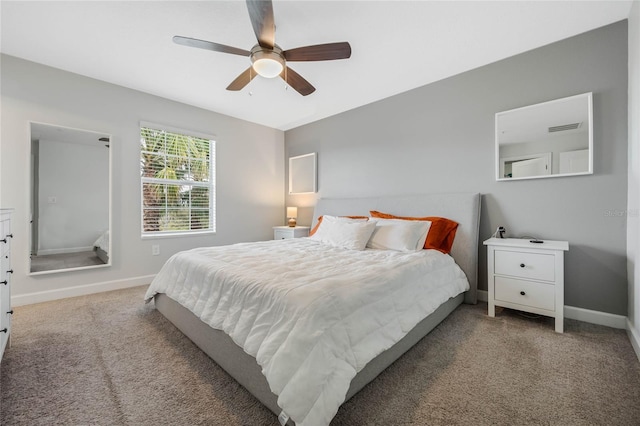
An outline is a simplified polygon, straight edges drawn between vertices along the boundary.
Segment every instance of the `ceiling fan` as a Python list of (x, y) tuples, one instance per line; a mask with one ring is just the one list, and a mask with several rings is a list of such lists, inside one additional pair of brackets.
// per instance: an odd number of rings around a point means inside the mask
[(342, 42), (308, 46), (283, 51), (275, 42), (275, 25), (272, 2), (271, 0), (246, 0), (249, 15), (258, 43), (249, 51), (213, 42), (174, 35), (173, 41), (178, 44), (197, 48), (249, 57), (252, 65), (235, 79), (226, 89), (233, 91), (238, 91), (245, 87), (257, 74), (267, 78), (273, 78), (279, 76), (289, 85), (302, 95), (306, 96), (314, 92), (315, 88), (306, 80), (296, 72), (287, 66), (287, 61), (319, 61), (345, 59), (351, 57), (351, 48), (348, 42)]

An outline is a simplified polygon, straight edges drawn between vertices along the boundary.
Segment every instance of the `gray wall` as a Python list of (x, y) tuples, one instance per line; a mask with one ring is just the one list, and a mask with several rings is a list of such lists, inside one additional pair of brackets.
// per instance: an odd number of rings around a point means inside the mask
[[(12, 225), (14, 237), (12, 244), (13, 280), (12, 290), (14, 296), (38, 294), (37, 300), (48, 299), (119, 287), (157, 273), (169, 256), (178, 251), (200, 246), (229, 244), (242, 241), (265, 240), (273, 237), (272, 226), (283, 222), (284, 180), (284, 132), (85, 77), (8, 56), (1, 55), (1, 124), (1, 206), (15, 208)], [(29, 121), (95, 131), (112, 135), (110, 149), (112, 153), (112, 267), (87, 271), (68, 272), (42, 276), (28, 276), (29, 224)], [(139, 125), (141, 120), (216, 136), (217, 233), (197, 236), (141, 239)], [(161, 256), (151, 256), (151, 244), (160, 244)]]
[[(480, 239), (488, 239), (499, 224), (505, 226), (510, 236), (534, 235), (541, 238), (569, 241), (570, 249), (566, 256), (565, 305), (623, 315), (627, 312), (626, 233), (627, 179), (627, 22), (623, 21), (528, 52), (365, 106), (285, 132), (286, 157), (318, 151), (318, 197), (341, 197), (461, 191), (476, 191), (483, 194)], [(594, 175), (496, 183), (494, 176), (494, 113), (585, 92), (594, 92)], [(310, 223), (314, 197), (287, 196), (287, 205), (300, 205), (299, 224)], [(479, 286), (486, 290), (486, 250), (480, 245)]]
[(628, 306), (628, 332), (637, 354), (640, 359), (640, 226), (639, 222), (640, 202), (640, 2), (634, 2), (629, 17), (629, 65), (628, 69), (629, 81), (629, 105), (628, 109), (629, 149), (629, 181), (628, 194), (627, 261), (629, 289), (628, 294), (629, 299)]

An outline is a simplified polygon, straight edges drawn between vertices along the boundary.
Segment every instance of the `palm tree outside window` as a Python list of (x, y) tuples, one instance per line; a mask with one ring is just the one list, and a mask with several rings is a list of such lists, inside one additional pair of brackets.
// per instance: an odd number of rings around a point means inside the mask
[(187, 132), (164, 129), (160, 126), (142, 125), (140, 129), (140, 162), (142, 205), (142, 236), (169, 234), (188, 233), (215, 232), (215, 141), (210, 137), (195, 136)]

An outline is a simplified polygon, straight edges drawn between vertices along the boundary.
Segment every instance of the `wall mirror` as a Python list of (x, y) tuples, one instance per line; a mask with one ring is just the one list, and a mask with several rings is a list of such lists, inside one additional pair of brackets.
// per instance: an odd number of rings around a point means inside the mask
[(592, 92), (578, 95), (502, 112), (497, 113), (495, 117), (496, 180), (502, 181), (575, 175), (593, 174)]
[(315, 193), (317, 189), (316, 186), (316, 179), (317, 173), (316, 168), (317, 164), (316, 157), (316, 153), (312, 153), (289, 158), (289, 194)]
[(111, 174), (111, 135), (103, 133), (32, 122), (30, 126), (31, 155), (30, 160), (31, 193), (30, 202), (30, 274), (40, 274), (111, 266), (111, 248), (109, 235), (111, 219), (110, 208)]

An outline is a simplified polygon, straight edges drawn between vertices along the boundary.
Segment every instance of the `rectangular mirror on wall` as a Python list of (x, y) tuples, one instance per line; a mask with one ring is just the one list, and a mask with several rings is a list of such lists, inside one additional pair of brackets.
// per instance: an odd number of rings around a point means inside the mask
[(295, 194), (314, 193), (317, 191), (316, 184), (317, 170), (316, 153), (306, 154), (289, 158), (289, 194)]
[(593, 174), (593, 117), (592, 92), (569, 97), (497, 113), (495, 117), (495, 132), (496, 178), (499, 181)]
[(111, 266), (110, 224), (111, 220), (110, 192), (111, 188), (111, 135), (103, 133), (32, 122), (30, 126), (31, 155), (30, 160), (31, 193), (30, 202), (30, 274), (39, 274)]

